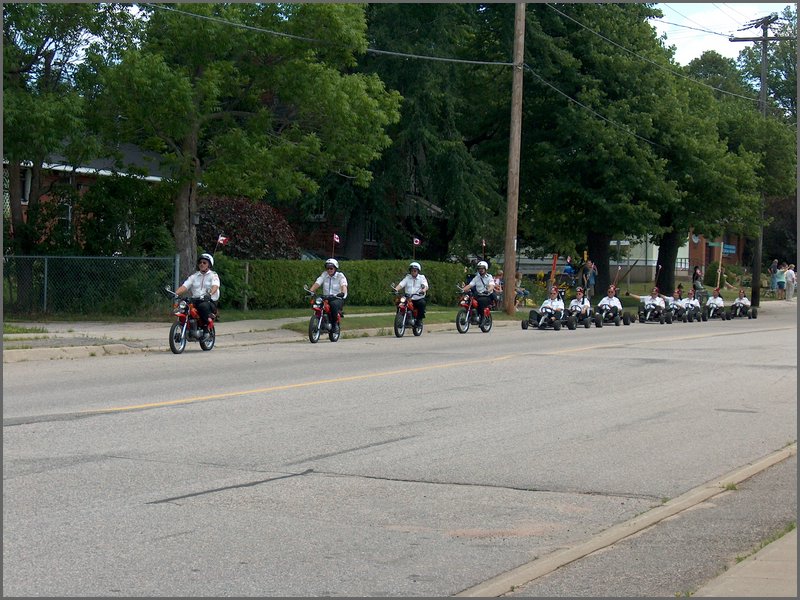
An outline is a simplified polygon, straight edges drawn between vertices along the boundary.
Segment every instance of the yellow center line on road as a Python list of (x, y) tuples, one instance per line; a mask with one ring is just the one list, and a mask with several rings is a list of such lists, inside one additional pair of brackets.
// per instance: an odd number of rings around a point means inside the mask
[(78, 414), (98, 414), (128, 411), (177, 405), (263, 393), (317, 386), (334, 383), (338, 383), (413, 373), (464, 366), (504, 361), (513, 358), (518, 355), (506, 355), (473, 360), (439, 364), (420, 367), (403, 369), (328, 379), (289, 384), (209, 395), (192, 397), (152, 403), (78, 411)]
[[(444, 363), (435, 365), (386, 371), (328, 379), (310, 381), (208, 395), (156, 402), (80, 411), (77, 414), (102, 414), (181, 405), (212, 400), (225, 399), (249, 395), (312, 387), (329, 384), (364, 380), (466, 366), (504, 361), (514, 358), (522, 358), (534, 356), (552, 356), (603, 349), (622, 348), (637, 345), (663, 344), (665, 342), (691, 340), (744, 333), (755, 333), (752, 330), (748, 332), (711, 332), (700, 334), (665, 338), (661, 337), (638, 341), (628, 341), (617, 344), (603, 344), (542, 352), (528, 352), (524, 351), (514, 354), (489, 357), (482, 359)], [(764, 332), (785, 330), (792, 328), (781, 327), (757, 331)]]

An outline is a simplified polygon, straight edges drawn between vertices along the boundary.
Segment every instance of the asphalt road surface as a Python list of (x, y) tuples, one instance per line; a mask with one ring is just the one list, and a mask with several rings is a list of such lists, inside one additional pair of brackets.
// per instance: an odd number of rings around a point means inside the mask
[[(5, 596), (446, 596), (478, 590), (487, 582), (596, 539), (658, 511), (724, 475), (763, 461), (796, 443), (797, 392), (796, 311), (750, 319), (667, 325), (651, 324), (558, 331), (497, 327), (490, 333), (427, 332), (421, 337), (376, 337), (220, 348), (211, 352), (157, 353), (4, 365), (4, 588)], [(505, 591), (518, 595), (676, 595), (712, 578), (731, 557), (796, 516), (796, 459), (790, 457), (710, 498), (530, 582), (518, 575)], [(689, 546), (709, 559), (684, 569)], [(651, 570), (662, 577), (631, 577)]]

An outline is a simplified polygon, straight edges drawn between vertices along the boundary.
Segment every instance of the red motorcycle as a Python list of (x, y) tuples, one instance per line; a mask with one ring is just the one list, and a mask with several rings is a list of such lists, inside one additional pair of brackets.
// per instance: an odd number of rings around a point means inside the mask
[(176, 318), (170, 329), (169, 340), (170, 349), (175, 354), (180, 354), (184, 351), (189, 340), (198, 341), (203, 351), (211, 351), (215, 345), (215, 335), (214, 321), (217, 316), (216, 314), (209, 315), (206, 332), (200, 325), (200, 317), (195, 304), (201, 300), (197, 298), (183, 298), (167, 287), (165, 291), (173, 297), (173, 313)]
[(456, 327), (459, 333), (467, 333), (471, 324), (475, 324), (479, 326), (480, 330), (485, 333), (490, 331), (493, 325), (491, 311), (493, 301), (484, 309), (483, 314), (479, 314), (477, 296), (471, 292), (464, 292), (461, 286), (456, 285), (462, 295), (459, 304), (460, 308), (456, 316)]
[(423, 322), (418, 320), (418, 310), (414, 305), (412, 298), (404, 293), (397, 292), (392, 285), (392, 291), (395, 295), (396, 313), (394, 321), (394, 332), (396, 337), (401, 338), (404, 334), (407, 327), (411, 326), (414, 336), (421, 336), (423, 331)]
[(340, 329), (341, 314), (331, 315), (332, 311), (329, 300), (336, 296), (323, 296), (317, 295), (304, 285), (304, 289), (312, 299), (311, 301), (312, 315), (309, 322), (308, 336), (311, 343), (317, 343), (323, 331), (327, 331), (330, 342), (335, 342), (339, 340), (341, 327)]

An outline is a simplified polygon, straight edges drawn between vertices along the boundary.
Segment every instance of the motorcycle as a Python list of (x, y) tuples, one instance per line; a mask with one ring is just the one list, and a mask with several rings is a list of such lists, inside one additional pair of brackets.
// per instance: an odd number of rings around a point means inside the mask
[(310, 343), (317, 343), (323, 331), (327, 331), (330, 342), (338, 342), (341, 329), (340, 324), (342, 314), (331, 315), (330, 299), (337, 296), (324, 296), (318, 295), (310, 290), (307, 285), (303, 288), (311, 298), (312, 315), (309, 322), (308, 335)]
[(184, 351), (189, 340), (194, 340), (198, 341), (203, 352), (214, 349), (216, 336), (214, 322), (219, 315), (215, 314), (209, 315), (206, 332), (199, 326), (200, 318), (196, 305), (200, 298), (182, 298), (168, 287), (164, 290), (173, 298), (173, 313), (176, 318), (170, 329), (169, 338), (170, 349), (175, 354), (180, 354)]
[(422, 335), (423, 329), (423, 322), (418, 320), (418, 311), (413, 302), (412, 297), (400, 292), (397, 292), (392, 284), (392, 291), (395, 296), (396, 312), (394, 323), (394, 332), (396, 337), (401, 338), (404, 334), (407, 327), (411, 327), (414, 336), (418, 336)]
[(475, 324), (479, 326), (480, 330), (485, 333), (489, 332), (492, 328), (491, 304), (484, 309), (483, 314), (478, 314), (478, 303), (476, 295), (471, 292), (464, 292), (461, 286), (456, 285), (462, 295), (459, 304), (460, 308), (456, 316), (456, 328), (459, 333), (467, 333), (471, 324)]

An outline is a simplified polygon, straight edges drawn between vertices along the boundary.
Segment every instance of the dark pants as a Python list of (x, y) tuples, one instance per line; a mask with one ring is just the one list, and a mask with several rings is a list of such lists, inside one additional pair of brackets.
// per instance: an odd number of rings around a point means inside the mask
[(476, 299), (478, 304), (478, 315), (482, 316), (484, 313), (484, 309), (489, 306), (493, 301), (492, 295), (476, 295)]
[(336, 315), (343, 313), (344, 299), (336, 297), (330, 297), (328, 301), (331, 309), (331, 318), (332, 322), (336, 322), (337, 319)]
[(414, 306), (417, 314), (417, 320), (421, 320), (424, 319), (426, 312), (426, 298), (418, 298), (411, 300)]
[(209, 300), (200, 300), (198, 298), (194, 305), (198, 312), (200, 317), (200, 321), (199, 325), (203, 327), (207, 325), (209, 316), (216, 314), (216, 302)]
[[(542, 315), (537, 309), (532, 309), (529, 314), (529, 321), (538, 325), (538, 324), (541, 319)], [(561, 320), (563, 317), (563, 311), (558, 310), (550, 315), (555, 319)]]
[[(609, 306), (608, 309), (608, 314), (609, 314), (613, 317), (615, 317), (619, 315), (619, 308), (616, 306)], [(599, 307), (598, 308), (598, 312), (603, 312), (603, 308)]]

